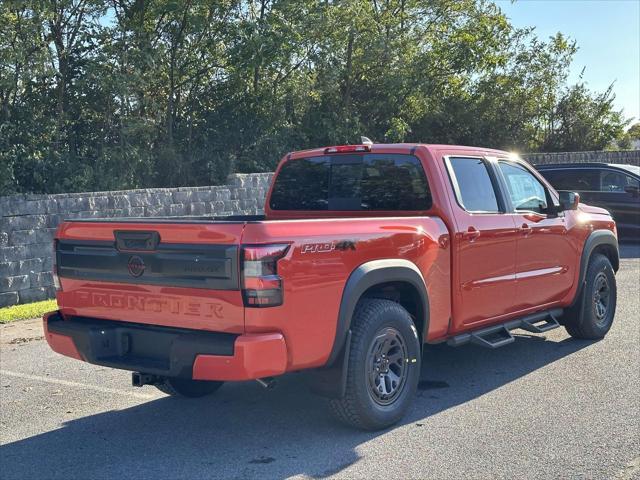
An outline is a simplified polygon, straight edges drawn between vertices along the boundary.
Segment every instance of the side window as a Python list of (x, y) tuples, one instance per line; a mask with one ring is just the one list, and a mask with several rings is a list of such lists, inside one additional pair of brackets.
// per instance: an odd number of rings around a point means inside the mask
[(630, 176), (623, 173), (610, 170), (603, 170), (601, 180), (601, 191), (608, 192), (614, 192), (623, 193), (625, 192), (625, 188), (634, 186), (638, 187), (639, 182)]
[(532, 211), (540, 213), (546, 212), (548, 206), (547, 201), (547, 197), (545, 188), (539, 180), (522, 166), (516, 164), (500, 161), (499, 167), (505, 179), (510, 197), (512, 203), (516, 211)]
[(500, 211), (495, 190), (485, 162), (481, 159), (473, 158), (456, 157), (449, 160), (453, 174), (452, 182), (460, 205), (466, 210), (472, 212), (498, 212)]
[(600, 175), (598, 171), (594, 169), (585, 169), (571, 168), (566, 169), (541, 170), (541, 174), (551, 183), (556, 190), (577, 191), (600, 191)]

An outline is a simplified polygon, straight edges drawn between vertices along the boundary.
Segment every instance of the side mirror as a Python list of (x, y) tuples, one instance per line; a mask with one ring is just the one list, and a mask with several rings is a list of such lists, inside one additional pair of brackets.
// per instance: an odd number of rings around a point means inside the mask
[(572, 210), (576, 210), (580, 202), (580, 196), (578, 193), (567, 191), (559, 191), (559, 200), (560, 204), (559, 211)]
[(638, 197), (640, 194), (640, 189), (636, 186), (626, 186), (624, 189), (625, 192), (629, 193), (634, 197)]

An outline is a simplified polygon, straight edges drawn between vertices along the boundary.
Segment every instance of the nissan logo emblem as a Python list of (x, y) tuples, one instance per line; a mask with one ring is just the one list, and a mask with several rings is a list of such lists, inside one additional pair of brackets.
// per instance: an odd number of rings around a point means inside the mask
[(140, 256), (134, 255), (129, 258), (127, 266), (129, 274), (134, 277), (140, 277), (144, 273), (145, 269), (145, 264), (143, 260)]

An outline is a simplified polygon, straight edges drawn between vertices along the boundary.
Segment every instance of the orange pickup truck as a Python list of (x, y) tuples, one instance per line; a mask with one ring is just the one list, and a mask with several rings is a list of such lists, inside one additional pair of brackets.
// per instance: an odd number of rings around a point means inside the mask
[(288, 153), (279, 164), (266, 200), (265, 216), (94, 219), (67, 221), (59, 226), (55, 240), (55, 275), (59, 310), (44, 316), (45, 337), (54, 351), (94, 364), (133, 371), (133, 385), (153, 385), (166, 393), (191, 397), (213, 393), (226, 381), (256, 380), (269, 387), (278, 375), (306, 369), (313, 389), (327, 397), (340, 419), (361, 429), (381, 429), (400, 420), (413, 400), (420, 373), (424, 345), (445, 342), (452, 346), (470, 343), (493, 349), (513, 342), (512, 329), (540, 333), (563, 325), (574, 338), (603, 338), (612, 325), (616, 306), (616, 274), (619, 258), (615, 223), (606, 210), (581, 204), (577, 193), (556, 191), (524, 161), (506, 152), (475, 147), (411, 144), (361, 144)]

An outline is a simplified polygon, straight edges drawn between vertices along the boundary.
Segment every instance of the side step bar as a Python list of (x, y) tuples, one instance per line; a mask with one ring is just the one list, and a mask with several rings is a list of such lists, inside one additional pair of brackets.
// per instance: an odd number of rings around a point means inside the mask
[(560, 326), (557, 318), (562, 315), (563, 309), (553, 309), (532, 314), (497, 325), (483, 328), (476, 331), (460, 334), (448, 339), (447, 344), (451, 346), (458, 346), (470, 343), (489, 348), (497, 348), (516, 341), (510, 330), (521, 329), (534, 333), (543, 333)]

